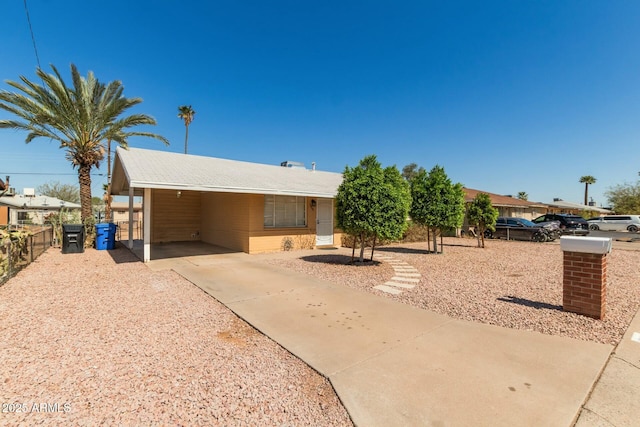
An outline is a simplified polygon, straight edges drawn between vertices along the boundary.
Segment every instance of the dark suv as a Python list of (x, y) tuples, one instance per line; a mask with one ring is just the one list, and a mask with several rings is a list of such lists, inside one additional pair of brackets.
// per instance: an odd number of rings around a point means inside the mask
[(556, 221), (560, 223), (560, 227), (562, 231), (562, 234), (579, 235), (584, 236), (589, 234), (589, 225), (587, 221), (579, 215), (567, 214), (546, 214), (532, 220), (534, 223), (538, 224), (547, 222)]

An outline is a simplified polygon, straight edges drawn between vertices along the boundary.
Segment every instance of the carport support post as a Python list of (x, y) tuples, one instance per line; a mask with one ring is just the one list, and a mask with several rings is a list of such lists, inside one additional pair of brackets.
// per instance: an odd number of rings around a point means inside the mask
[(143, 207), (143, 228), (144, 226), (143, 235), (144, 242), (143, 257), (143, 262), (150, 262), (150, 241), (151, 233), (150, 229), (151, 219), (150, 220), (151, 212), (151, 188), (144, 188)]
[(128, 239), (128, 246), (131, 251), (134, 245), (133, 244), (133, 217), (134, 195), (134, 187), (130, 186), (129, 189), (129, 214), (128, 229), (129, 227), (128, 234), (129, 238)]
[(606, 308), (606, 285), (607, 255), (611, 250), (611, 239), (603, 238), (574, 237), (562, 236), (561, 241), (561, 248), (563, 252), (563, 310), (598, 319), (604, 319)]

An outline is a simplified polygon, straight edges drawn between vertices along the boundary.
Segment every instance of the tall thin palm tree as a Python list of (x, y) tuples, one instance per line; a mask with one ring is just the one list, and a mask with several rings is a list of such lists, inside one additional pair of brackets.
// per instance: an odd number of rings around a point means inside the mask
[(582, 176), (579, 181), (580, 183), (584, 183), (585, 185), (584, 201), (584, 205), (588, 205), (588, 189), (589, 185), (594, 184), (596, 183), (597, 179), (590, 175), (586, 175), (588, 176)]
[(58, 141), (61, 148), (66, 149), (66, 157), (78, 171), (81, 202), (81, 217), (83, 222), (92, 215), (91, 202), (91, 169), (99, 166), (105, 155), (104, 141), (113, 141), (126, 148), (129, 136), (141, 136), (155, 138), (168, 145), (168, 140), (160, 135), (147, 132), (129, 131), (132, 127), (140, 125), (156, 125), (156, 120), (146, 114), (136, 114), (120, 117), (130, 108), (142, 102), (142, 98), (127, 98), (123, 96), (123, 84), (119, 81), (112, 81), (105, 85), (97, 80), (90, 70), (86, 78), (80, 75), (75, 65), (70, 65), (73, 86), (68, 86), (56, 68), (52, 65), (53, 74), (48, 74), (38, 67), (36, 74), (43, 84), (40, 85), (20, 75), (21, 82), (7, 81), (6, 83), (20, 92), (0, 91), (0, 108), (17, 116), (18, 120), (0, 120), (0, 128), (9, 128), (27, 131), (26, 144), (39, 137)]
[(527, 193), (523, 191), (517, 193), (517, 198), (521, 200), (528, 201), (528, 193)]
[(184, 121), (186, 130), (185, 139), (185, 155), (188, 151), (188, 140), (189, 126), (192, 122), (196, 113), (193, 109), (191, 105), (187, 106), (188, 105), (183, 105), (178, 107), (179, 112), (178, 117)]

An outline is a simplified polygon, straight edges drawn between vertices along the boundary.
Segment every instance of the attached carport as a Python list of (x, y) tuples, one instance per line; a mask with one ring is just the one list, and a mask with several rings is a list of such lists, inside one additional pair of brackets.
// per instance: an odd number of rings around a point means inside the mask
[[(115, 196), (127, 196), (129, 201), (129, 228), (133, 223), (133, 201), (136, 196), (143, 197), (143, 261), (151, 260), (151, 245), (172, 242), (200, 241), (238, 251), (254, 253), (278, 250), (286, 243), (290, 247), (310, 247), (339, 244), (340, 232), (335, 229), (333, 199), (342, 180), (342, 174), (298, 168), (294, 168), (167, 152), (132, 148), (126, 150), (119, 147), (116, 151), (112, 177), (111, 194)], [(134, 248), (133, 233), (129, 233), (128, 247)]]

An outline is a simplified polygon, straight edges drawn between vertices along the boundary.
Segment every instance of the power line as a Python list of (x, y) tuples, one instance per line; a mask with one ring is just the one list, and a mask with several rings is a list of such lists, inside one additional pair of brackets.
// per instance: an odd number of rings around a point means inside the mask
[(41, 69), (41, 67), (38, 53), (36, 43), (32, 26), (29, 13), (27, 4), (27, 0), (24, 0), (24, 6), (30, 32), (33, 46), (37, 63), (39, 69)]
[[(0, 172), (0, 175), (69, 175), (76, 176), (79, 174), (75, 173), (53, 173), (37, 172), (39, 173), (31, 172), (21, 172), (17, 173), (5, 172)], [(92, 171), (91, 175), (100, 176), (106, 176), (106, 173), (93, 173)]]

